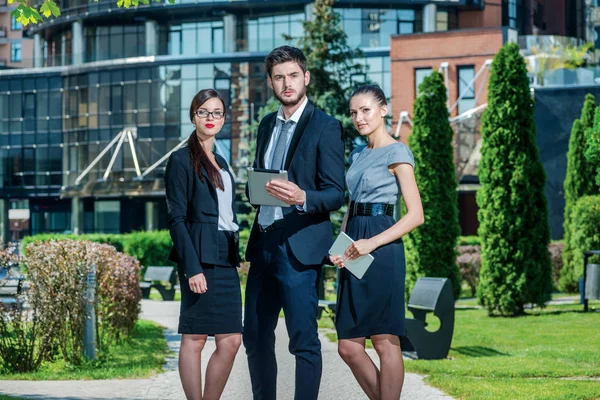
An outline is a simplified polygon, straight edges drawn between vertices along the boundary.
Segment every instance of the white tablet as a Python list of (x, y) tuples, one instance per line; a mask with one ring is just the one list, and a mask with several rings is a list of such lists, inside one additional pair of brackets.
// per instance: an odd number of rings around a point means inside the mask
[(265, 187), (269, 181), (274, 180), (288, 181), (288, 176), (287, 171), (279, 170), (252, 168), (247, 168), (248, 172), (248, 184), (249, 200), (252, 205), (261, 205), (285, 207), (289, 207), (289, 205), (283, 201), (271, 196), (266, 190)]
[[(361, 279), (364, 275), (374, 259), (374, 258), (370, 253), (353, 260), (345, 260), (344, 262), (345, 268), (349, 270), (356, 278)], [(342, 256), (346, 250), (354, 241), (347, 235), (343, 232), (340, 233), (329, 250), (329, 254), (333, 256)]]

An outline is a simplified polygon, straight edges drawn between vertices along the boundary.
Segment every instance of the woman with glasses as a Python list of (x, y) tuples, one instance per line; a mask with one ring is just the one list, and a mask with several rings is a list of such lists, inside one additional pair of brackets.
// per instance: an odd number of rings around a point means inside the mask
[[(169, 259), (177, 263), (181, 286), (181, 305), (178, 332), (182, 334), (182, 339), (179, 358), (179, 373), (187, 399), (218, 399), (223, 391), (241, 342), (242, 320), (242, 309), (240, 284), (236, 268), (239, 264), (239, 245), (238, 226), (233, 206), (235, 195), (235, 182), (225, 159), (212, 151), (215, 138), (224, 126), (226, 105), (224, 101), (214, 89), (206, 89), (199, 92), (192, 101), (190, 109), (190, 119), (195, 128), (189, 138), (186, 146), (171, 155), (166, 168), (165, 181), (170, 233), (174, 244)], [(215, 337), (216, 349), (208, 362), (203, 394), (202, 389), (201, 353), (209, 335)]]

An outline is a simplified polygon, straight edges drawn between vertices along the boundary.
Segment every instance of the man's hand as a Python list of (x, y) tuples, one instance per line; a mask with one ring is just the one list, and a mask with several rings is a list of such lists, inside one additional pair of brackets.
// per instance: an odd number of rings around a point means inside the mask
[(200, 273), (195, 275), (189, 279), (189, 285), (192, 292), (201, 294), (206, 292), (208, 288), (207, 289), (207, 284), (206, 279), (203, 273)]
[(345, 262), (345, 258), (341, 256), (331, 256), (330, 254), (329, 258), (332, 263), (340, 269), (345, 267), (344, 260)]
[(283, 201), (289, 205), (296, 205), (303, 206), (306, 200), (306, 193), (301, 189), (293, 182), (287, 181), (271, 180), (273, 181), (268, 182), (265, 187), (267, 191), (271, 196)]

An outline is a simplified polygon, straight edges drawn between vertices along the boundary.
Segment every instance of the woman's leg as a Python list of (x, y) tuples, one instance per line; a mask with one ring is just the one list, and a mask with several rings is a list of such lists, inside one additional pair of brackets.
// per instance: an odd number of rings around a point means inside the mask
[(344, 339), (338, 340), (338, 353), (350, 368), (357, 381), (369, 399), (374, 400), (379, 399), (379, 371), (369, 356), (365, 351), (365, 337), (360, 338)]
[(380, 335), (375, 335), (371, 337), (372, 342), (380, 360), (380, 377), (379, 388), (380, 400), (398, 400), (400, 397), (404, 380), (404, 367), (399, 337), (395, 335), (384, 334)]
[(181, 344), (179, 356), (179, 373), (185, 395), (188, 400), (202, 400), (202, 383), (201, 360), (201, 354), (207, 339), (207, 335), (183, 334)]
[(216, 350), (212, 355), (207, 366), (205, 387), (204, 394), (204, 400), (214, 400), (219, 399), (223, 391), (229, 376), (237, 353), (241, 343), (241, 333), (235, 333), (233, 334), (219, 334), (215, 335), (216, 345)]

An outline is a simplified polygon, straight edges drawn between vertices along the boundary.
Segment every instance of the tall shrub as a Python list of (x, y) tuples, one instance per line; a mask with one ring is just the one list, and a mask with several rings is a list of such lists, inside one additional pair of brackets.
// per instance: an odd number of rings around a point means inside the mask
[(579, 274), (577, 267), (573, 262), (573, 257), (571, 249), (571, 235), (572, 231), (571, 220), (572, 209), (579, 198), (594, 193), (594, 184), (593, 180), (594, 172), (591, 163), (587, 161), (584, 155), (587, 146), (586, 133), (593, 125), (596, 106), (595, 97), (589, 93), (585, 98), (580, 119), (574, 120), (570, 136), (567, 157), (567, 168), (564, 186), (565, 198), (564, 221), (563, 225), (564, 231), (564, 246), (562, 254), (563, 262), (563, 267), (560, 274), (559, 289), (566, 292), (575, 292), (577, 288), (577, 281)]
[[(584, 251), (600, 249), (600, 194), (593, 196), (585, 196), (579, 199), (573, 208), (572, 218), (573, 224), (572, 240), (573, 262), (576, 274), (580, 277), (583, 276), (583, 271)], [(592, 256), (587, 263), (600, 263), (600, 256)]]
[(590, 165), (589, 167), (591, 175), (595, 177), (595, 184), (590, 192), (594, 194), (600, 193), (600, 113), (597, 108), (595, 112), (594, 123), (592, 129), (588, 129), (585, 134), (586, 138), (586, 148), (584, 153), (586, 160)]
[(456, 261), (455, 247), (460, 231), (458, 220), (457, 197), (457, 184), (453, 159), (453, 132), (449, 124), (446, 91), (442, 75), (435, 72), (423, 80), (419, 88), (419, 96), (414, 104), (413, 128), (409, 140), (409, 146), (415, 157), (415, 176), (420, 191), (425, 217), (425, 223), (405, 237), (407, 264), (406, 294), (409, 295), (418, 277), (423, 276), (448, 278), (452, 281), (454, 295), (457, 300), (460, 294), (460, 277)]
[(97, 342), (100, 349), (106, 348), (111, 342), (120, 340), (125, 337), (129, 336), (135, 325), (141, 308), (141, 302), (142, 296), (140, 286), (140, 264), (137, 259), (118, 252), (111, 246), (92, 243), (90, 261), (96, 265), (97, 280), (95, 309), (97, 321)]
[(95, 302), (97, 338), (97, 346), (99, 350), (105, 349), (109, 343), (122, 338), (130, 333), (136, 321), (140, 310), (141, 292), (139, 287), (140, 275), (139, 261), (116, 251), (114, 247), (86, 241), (64, 240), (29, 243), (27, 247), (27, 278), (30, 283), (28, 298), (51, 328), (55, 328), (53, 334), (54, 339), (64, 359), (72, 364), (80, 364), (82, 360), (82, 351), (85, 309), (86, 279), (91, 266), (96, 265), (96, 287)]
[[(56, 325), (38, 310), (36, 298), (27, 299), (24, 292), (17, 294), (15, 303), (8, 303), (0, 302), (0, 357), (2, 364), (0, 371), (5, 370), (9, 372), (25, 373), (37, 370), (45, 359), (50, 357), (52, 346), (52, 338)], [(7, 278), (15, 278), (16, 271), (22, 260), (15, 254), (13, 246), (0, 250), (0, 267), (7, 270)], [(6, 284), (9, 280), (1, 280), (0, 287)]]
[(89, 265), (86, 261), (87, 247), (85, 242), (70, 240), (52, 241), (40, 242), (27, 245), (27, 278), (30, 283), (28, 296), (33, 307), (42, 314), (50, 327), (55, 328), (53, 337), (64, 359), (75, 366), (82, 362), (82, 353), (85, 307), (85, 285)]
[(477, 195), (479, 226), (479, 233), (482, 243), (482, 263), (478, 297), (490, 314), (514, 315), (521, 314), (526, 303), (532, 303), (542, 306), (550, 299), (552, 288), (550, 255), (548, 251), (549, 229), (546, 198), (544, 194), (545, 176), (535, 141), (534, 104), (530, 91), (525, 63), (517, 45), (513, 43), (503, 46), (493, 60), (488, 90), (488, 106), (483, 115), (481, 159), (478, 173), (481, 187)]

